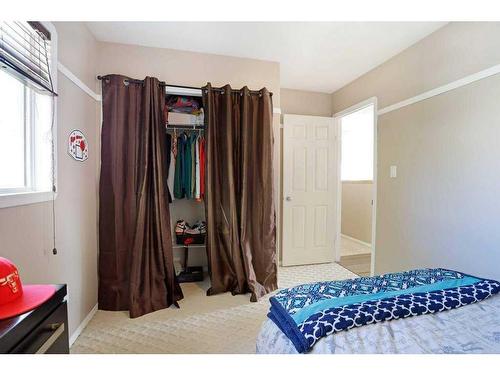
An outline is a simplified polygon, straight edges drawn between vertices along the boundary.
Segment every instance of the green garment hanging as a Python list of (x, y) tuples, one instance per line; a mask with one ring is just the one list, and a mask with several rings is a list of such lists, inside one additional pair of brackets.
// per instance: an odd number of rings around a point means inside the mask
[(192, 137), (188, 137), (185, 146), (185, 155), (184, 172), (182, 177), (184, 190), (186, 199), (192, 199), (192, 178), (191, 180), (192, 172), (192, 161), (193, 157), (192, 152)]

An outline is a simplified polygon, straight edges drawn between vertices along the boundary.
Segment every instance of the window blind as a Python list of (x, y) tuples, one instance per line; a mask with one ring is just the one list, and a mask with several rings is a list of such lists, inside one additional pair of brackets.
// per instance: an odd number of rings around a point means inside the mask
[(49, 93), (55, 95), (49, 68), (51, 40), (50, 34), (40, 23), (34, 22), (0, 21), (0, 66), (8, 71), (38, 91), (44, 93)]

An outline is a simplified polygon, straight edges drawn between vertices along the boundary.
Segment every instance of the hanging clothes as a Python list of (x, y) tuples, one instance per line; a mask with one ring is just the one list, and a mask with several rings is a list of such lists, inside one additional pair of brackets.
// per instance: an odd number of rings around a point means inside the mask
[(199, 164), (200, 168), (200, 199), (204, 199), (205, 195), (205, 171), (206, 167), (205, 162), (205, 138), (201, 136), (199, 144), (199, 152), (200, 160)]
[(200, 159), (199, 144), (200, 138), (199, 134), (196, 138), (195, 147), (195, 192), (194, 196), (195, 200), (199, 202), (201, 201), (200, 190)]
[(184, 133), (177, 138), (177, 154), (175, 167), (174, 188), (174, 197), (177, 199), (183, 199), (186, 195), (185, 185), (186, 161), (186, 151), (188, 139), (187, 140), (187, 135)]
[(204, 179), (205, 173), (205, 139), (201, 134), (197, 133), (189, 134), (185, 132), (176, 138), (176, 141), (172, 140), (170, 163), (174, 166), (172, 169), (172, 174), (169, 174), (169, 184), (172, 184), (173, 199), (194, 199), (200, 203), (205, 192), (205, 183)]
[(191, 138), (191, 157), (192, 155), (191, 165), (192, 169), (191, 170), (191, 182), (190, 180), (191, 186), (191, 198), (194, 199), (195, 197), (196, 174), (196, 143), (197, 135), (192, 133)]
[(184, 155), (184, 165), (182, 178), (182, 182), (184, 189), (184, 194), (186, 199), (192, 199), (192, 188), (191, 184), (192, 174), (192, 156), (191, 149), (192, 139), (188, 135), (184, 133), (187, 139), (185, 144)]
[[(176, 199), (174, 194), (175, 174), (176, 165), (177, 143), (177, 135), (175, 131), (170, 137), (170, 159), (168, 171), (167, 184), (169, 191), (170, 198), (169, 203)], [(167, 151), (168, 153), (168, 148)]]
[(175, 128), (172, 137), (172, 148), (171, 150), (174, 157), (175, 159), (177, 156), (177, 144), (178, 140), (177, 131), (176, 132)]
[(170, 196), (169, 202), (172, 203), (175, 199), (174, 193), (175, 171), (175, 161), (176, 153), (174, 153), (174, 148), (177, 152), (177, 135), (174, 131), (173, 135), (167, 134), (167, 155), (170, 155), (170, 157), (167, 156), (168, 168), (167, 180), (168, 192)]
[(166, 149), (165, 153), (166, 157), (166, 173), (165, 177), (167, 178), (167, 186), (168, 200), (170, 204), (172, 201), (172, 191), (168, 185), (168, 178), (171, 173), (171, 162), (172, 160), (171, 155), (171, 151), (172, 137), (171, 135), (167, 133), (166, 136)]

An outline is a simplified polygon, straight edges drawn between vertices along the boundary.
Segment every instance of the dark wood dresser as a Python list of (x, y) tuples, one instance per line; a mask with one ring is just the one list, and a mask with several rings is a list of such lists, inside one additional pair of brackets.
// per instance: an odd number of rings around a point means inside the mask
[(69, 354), (69, 348), (67, 305), (65, 298), (67, 294), (67, 290), (66, 285), (56, 285), (56, 292), (51, 298), (41, 305), (33, 310), (18, 316), (0, 321), (0, 353), (49, 354)]

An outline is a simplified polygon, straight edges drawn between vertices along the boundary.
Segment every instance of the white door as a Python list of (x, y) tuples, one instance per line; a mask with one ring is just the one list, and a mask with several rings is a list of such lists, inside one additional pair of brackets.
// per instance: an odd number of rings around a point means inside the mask
[(283, 176), (283, 240), (282, 263), (285, 266), (331, 262), (335, 261), (336, 208), (337, 182), (337, 149), (338, 131), (335, 126), (333, 118), (327, 117), (292, 115), (284, 115), (283, 141), (284, 145)]

